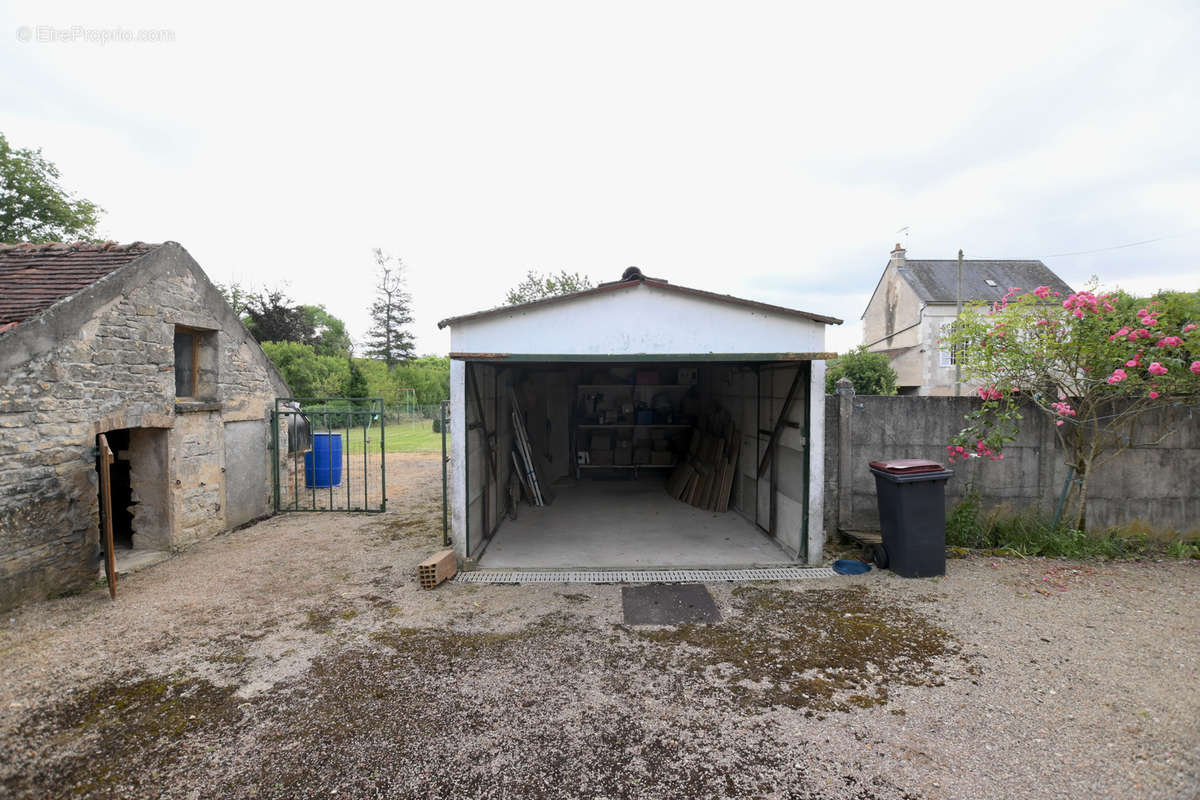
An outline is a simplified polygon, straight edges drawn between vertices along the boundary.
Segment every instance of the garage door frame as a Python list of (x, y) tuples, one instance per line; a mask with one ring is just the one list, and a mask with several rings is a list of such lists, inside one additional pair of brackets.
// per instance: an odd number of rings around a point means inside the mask
[[(669, 354), (532, 354), (451, 352), (451, 406), (457, 400), (462, 406), (462, 414), (452, 413), (452, 456), (463, 458), (463, 551), (459, 554), (468, 560), (474, 559), (470, 532), (471, 506), (469, 425), (474, 401), (468, 386), (467, 372), (478, 372), (471, 367), (476, 364), (496, 366), (543, 365), (569, 366), (586, 364), (691, 363), (717, 363), (753, 366), (758, 376), (761, 370), (796, 366), (803, 371), (805, 388), (802, 430), (804, 439), (802, 525), (796, 557), (807, 561), (810, 553), (810, 500), (812, 481), (812, 396), (813, 362), (833, 358), (836, 354), (825, 352), (797, 353), (691, 353)], [(771, 460), (772, 511), (768, 535), (777, 542), (781, 541), (774, 529), (774, 508), (778, 486), (776, 475), (778, 452), (773, 452)], [(455, 420), (461, 420), (461, 453), (453, 435)], [(498, 394), (499, 369), (491, 371), (494, 396)], [(480, 550), (496, 529), (484, 533), (476, 547)], [(455, 363), (461, 365), (458, 386), (455, 380)], [(493, 418), (499, 425), (499, 405), (497, 401)], [(459, 504), (455, 501), (450, 501), (451, 508)], [(761, 397), (756, 397), (756, 403), (761, 404)]]

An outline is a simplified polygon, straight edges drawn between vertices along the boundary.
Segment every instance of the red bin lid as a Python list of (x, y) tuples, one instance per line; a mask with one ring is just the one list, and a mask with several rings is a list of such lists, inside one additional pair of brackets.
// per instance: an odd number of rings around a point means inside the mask
[(884, 472), (901, 475), (919, 473), (943, 471), (945, 467), (940, 463), (923, 459), (894, 459), (890, 460), (869, 462), (871, 467)]

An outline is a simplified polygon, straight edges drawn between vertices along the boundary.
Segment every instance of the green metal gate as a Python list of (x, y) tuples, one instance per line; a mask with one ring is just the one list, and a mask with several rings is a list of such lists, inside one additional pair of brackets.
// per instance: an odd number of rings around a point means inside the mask
[(386, 418), (383, 400), (378, 398), (276, 398), (272, 418), (272, 452), (273, 502), (275, 512), (300, 511), (350, 511), (381, 512), (386, 510)]

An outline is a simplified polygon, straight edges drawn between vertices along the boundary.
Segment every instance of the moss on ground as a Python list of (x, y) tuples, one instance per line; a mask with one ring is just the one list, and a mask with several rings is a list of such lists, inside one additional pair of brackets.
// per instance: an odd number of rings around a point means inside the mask
[(50, 757), (39, 759), (36, 769), (14, 772), (3, 782), (4, 789), (13, 796), (50, 797), (93, 796), (139, 796), (145, 787), (156, 785), (158, 772), (179, 760), (192, 738), (219, 731), (228, 736), (241, 719), (232, 687), (221, 687), (204, 680), (125, 675), (78, 692), (59, 705), (32, 716), (21, 727), (21, 735), (32, 748), (51, 748)]
[(639, 630), (636, 635), (655, 647), (665, 669), (680, 669), (716, 688), (713, 694), (724, 695), (740, 705), (785, 707), (817, 712), (841, 711), (886, 704), (890, 685), (935, 686), (944, 683), (943, 659), (958, 652), (958, 645), (947, 632), (918, 611), (874, 597), (862, 586), (828, 590), (794, 591), (743, 586), (732, 591), (736, 612), (720, 624), (688, 625), (673, 629)]

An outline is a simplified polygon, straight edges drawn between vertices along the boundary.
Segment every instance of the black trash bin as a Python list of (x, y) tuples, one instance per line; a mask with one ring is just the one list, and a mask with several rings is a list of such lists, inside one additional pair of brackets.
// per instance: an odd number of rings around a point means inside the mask
[(874, 555), (878, 567), (886, 568), (903, 577), (927, 577), (945, 574), (945, 483), (954, 473), (937, 462), (918, 459), (870, 461), (871, 471), (875, 476), (882, 537), (882, 545), (877, 545)]

